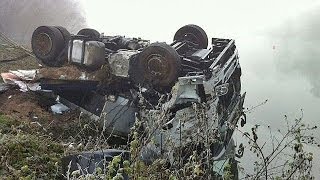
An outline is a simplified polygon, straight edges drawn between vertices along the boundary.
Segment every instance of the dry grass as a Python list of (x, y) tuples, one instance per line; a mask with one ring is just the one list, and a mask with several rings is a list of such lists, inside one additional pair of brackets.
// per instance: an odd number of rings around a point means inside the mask
[[(0, 73), (2, 72), (6, 72), (10, 70), (25, 69), (32, 69), (37, 68), (40, 66), (39, 65), (36, 58), (32, 56), (32, 54), (24, 49), (18, 46), (17, 46), (8, 40), (3, 37), (2, 38), (0, 33)], [(7, 61), (9, 60), (15, 60), (13, 61)]]

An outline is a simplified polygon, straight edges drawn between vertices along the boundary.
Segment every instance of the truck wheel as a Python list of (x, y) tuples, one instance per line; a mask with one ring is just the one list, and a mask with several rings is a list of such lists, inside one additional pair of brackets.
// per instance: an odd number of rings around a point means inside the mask
[(39, 26), (33, 33), (31, 41), (32, 48), (33, 52), (37, 58), (41, 60), (42, 63), (48, 66), (59, 66), (59, 64), (56, 60), (56, 58), (61, 52), (65, 46), (65, 43), (63, 35), (59, 30), (58, 28), (51, 26)]
[(182, 27), (175, 33), (174, 37), (174, 41), (182, 41), (184, 40), (189, 41), (193, 43), (198, 44), (199, 47), (203, 49), (206, 49), (208, 45), (208, 38), (204, 30), (200, 27), (196, 25), (190, 24), (191, 25), (186, 25)]
[(98, 39), (100, 38), (100, 34), (97, 30), (88, 28), (83, 28), (85, 29), (81, 29), (77, 34), (78, 35), (88, 36), (89, 38)]
[(61, 26), (54, 26), (62, 33), (64, 40), (64, 48), (63, 53), (62, 51), (56, 59), (58, 67), (59, 66), (61, 65), (61, 66), (68, 61), (68, 45), (71, 38), (71, 35), (69, 31), (65, 28)]
[(71, 35), (69, 31), (65, 28), (61, 26), (55, 26), (62, 34), (64, 39), (65, 45), (68, 45), (69, 40), (71, 39)]
[(178, 77), (181, 67), (181, 62), (180, 57), (176, 51), (170, 46), (164, 43), (153, 43), (144, 49), (134, 60), (134, 65), (130, 68), (129, 72), (134, 82), (143, 85), (148, 84), (154, 86), (155, 88), (160, 87), (160, 88), (165, 87), (169, 87), (174, 84)]

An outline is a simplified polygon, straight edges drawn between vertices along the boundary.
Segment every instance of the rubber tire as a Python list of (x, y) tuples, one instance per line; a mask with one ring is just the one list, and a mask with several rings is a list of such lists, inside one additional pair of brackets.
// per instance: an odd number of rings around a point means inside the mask
[(65, 45), (69, 45), (68, 44), (71, 38), (71, 35), (69, 31), (65, 28), (61, 26), (55, 26), (62, 34), (64, 39)]
[(71, 35), (69, 31), (65, 28), (61, 26), (54, 26), (62, 33), (64, 40), (64, 49), (62, 53), (58, 56), (56, 60), (57, 62), (57, 66), (63, 66), (63, 64), (65, 64), (68, 60), (68, 48), (69, 42), (71, 38)]
[[(147, 47), (135, 58), (133, 67), (129, 68), (129, 74), (135, 83), (139, 84), (143, 86), (147, 84), (152, 86), (156, 88), (159, 87), (161, 88), (170, 87), (177, 81), (180, 72), (181, 66), (181, 59), (179, 55), (174, 48), (169, 45), (165, 43), (152, 43)], [(150, 72), (150, 66), (147, 65), (152, 60), (152, 56), (161, 56), (161, 62), (164, 62), (165, 66), (164, 68), (160, 69), (160, 71), (165, 72), (160, 75), (160, 79)]]
[(100, 34), (97, 30), (88, 28), (83, 28), (85, 29), (81, 29), (77, 34), (77, 35), (81, 35), (89, 37), (89, 38), (98, 39), (100, 38)]
[[(181, 41), (185, 40), (190, 41), (194, 43), (199, 45), (199, 48), (206, 49), (208, 45), (208, 38), (206, 33), (202, 28), (198, 26), (193, 24), (189, 24), (182, 27), (175, 33), (174, 37), (174, 41)], [(191, 35), (196, 39), (191, 39), (187, 37)]]
[[(63, 35), (59, 30), (58, 28), (51, 26), (40, 26), (33, 32), (31, 42), (33, 52), (37, 58), (41, 60), (42, 63), (48, 66), (58, 66), (56, 60), (57, 57), (61, 52), (65, 46), (64, 47), (65, 42), (63, 36)], [(50, 50), (49, 52), (45, 54), (41, 54), (37, 48), (35, 44), (37, 34), (38, 35), (42, 33), (44, 33), (50, 37), (52, 45)]]

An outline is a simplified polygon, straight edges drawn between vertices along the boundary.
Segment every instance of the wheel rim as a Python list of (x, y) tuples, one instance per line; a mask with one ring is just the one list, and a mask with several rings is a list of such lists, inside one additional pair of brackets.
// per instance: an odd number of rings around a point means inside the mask
[(146, 69), (148, 70), (147, 73), (147, 75), (149, 75), (153, 77), (156, 77), (160, 79), (163, 79), (167, 73), (168, 68), (168, 64), (164, 57), (158, 54), (151, 54), (147, 59), (147, 65)]
[(143, 86), (152, 87), (160, 91), (170, 87), (178, 79), (178, 75), (180, 68), (180, 57), (178, 53), (171, 46), (164, 43), (154, 43), (145, 48), (136, 58), (131, 64), (129, 71), (130, 76), (135, 83)]
[(41, 33), (37, 35), (34, 39), (34, 50), (35, 50), (41, 55), (45, 55), (49, 54), (52, 48), (52, 43), (53, 45), (51, 37), (47, 34), (45, 33)]

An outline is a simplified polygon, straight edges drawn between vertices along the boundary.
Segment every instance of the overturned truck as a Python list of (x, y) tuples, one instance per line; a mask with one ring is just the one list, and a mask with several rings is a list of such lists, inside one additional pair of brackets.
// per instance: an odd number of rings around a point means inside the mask
[[(241, 84), (240, 80), (241, 72), (235, 41), (231, 39), (212, 38), (208, 47), (208, 37), (203, 29), (195, 25), (187, 25), (180, 28), (175, 34), (171, 44), (159, 42), (154, 43), (138, 38), (129, 38), (122, 36), (106, 36), (93, 29), (82, 29), (75, 35), (71, 35), (65, 28), (57, 26), (40, 26), (34, 32), (32, 38), (32, 50), (35, 55), (45, 67), (35, 70), (31, 82), (39, 82), (37, 90), (48, 90), (59, 96), (61, 102), (72, 108), (80, 108), (82, 112), (89, 115), (93, 120), (102, 122), (108, 132), (121, 137), (129, 137), (131, 129), (137, 121), (141, 124), (140, 130), (152, 137), (152, 142), (145, 144), (141, 153), (141, 159), (149, 164), (158, 157), (166, 157), (172, 165), (181, 163), (181, 154), (188, 156), (195, 148), (200, 153), (208, 153), (213, 163), (228, 159), (234, 159), (235, 151), (232, 135), (240, 117), (243, 113), (243, 105), (245, 94), (241, 94)], [(68, 159), (81, 164), (88, 172), (94, 161), (82, 159), (76, 155)], [(105, 156), (94, 156), (100, 158)], [(105, 152), (110, 154), (110, 150)]]

